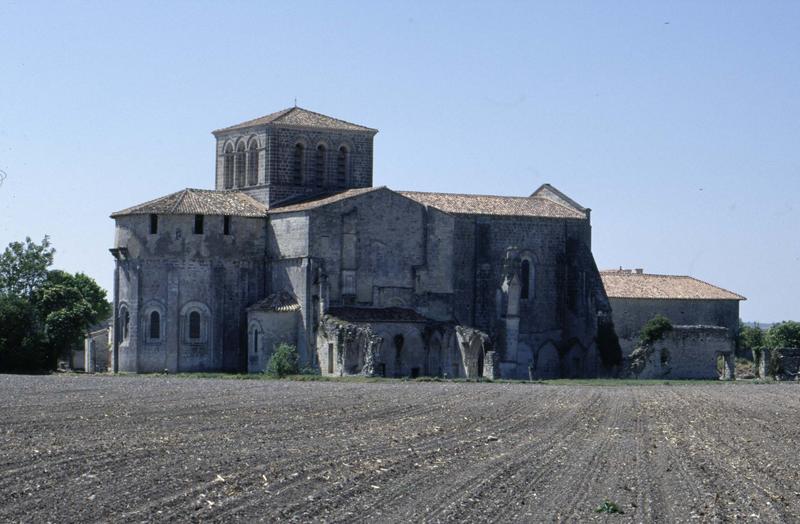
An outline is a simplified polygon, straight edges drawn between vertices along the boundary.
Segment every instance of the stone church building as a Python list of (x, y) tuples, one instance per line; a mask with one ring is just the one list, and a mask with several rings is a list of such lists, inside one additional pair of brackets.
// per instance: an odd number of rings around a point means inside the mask
[(373, 185), (373, 142), (377, 130), (294, 107), (216, 131), (215, 190), (187, 189), (111, 214), (116, 223), (114, 296), (115, 330), (112, 353), (114, 370), (132, 372), (224, 370), (262, 372), (277, 344), (284, 342), (297, 346), (302, 365), (330, 375), (424, 376), (530, 378), (591, 377), (617, 362), (613, 350), (598, 344), (598, 334), (611, 324), (609, 302), (592, 255), (590, 211), (546, 183), (527, 196), (499, 196), (401, 191)]

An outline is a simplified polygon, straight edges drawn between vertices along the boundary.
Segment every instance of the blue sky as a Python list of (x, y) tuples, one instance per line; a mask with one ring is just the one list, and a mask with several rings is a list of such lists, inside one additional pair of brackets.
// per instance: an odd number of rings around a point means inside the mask
[(689, 274), (748, 296), (741, 309), (744, 320), (771, 322), (800, 316), (800, 2), (273, 2), (1, 2), (0, 9), (0, 169), (7, 175), (0, 188), (0, 245), (29, 236), (38, 239), (48, 233), (57, 249), (56, 267), (86, 272), (110, 290), (113, 264), (107, 249), (114, 243), (110, 212), (186, 187), (212, 187), (214, 163), (211, 130), (291, 106), (296, 96), (299, 106), (380, 129), (375, 145), (374, 183), (398, 189), (524, 195), (548, 181), (593, 211), (593, 250), (600, 268), (641, 267), (652, 273)]

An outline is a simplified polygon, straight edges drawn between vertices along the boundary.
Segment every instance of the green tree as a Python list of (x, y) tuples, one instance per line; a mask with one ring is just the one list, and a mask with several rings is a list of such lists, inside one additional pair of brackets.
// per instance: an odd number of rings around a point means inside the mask
[(672, 329), (672, 325), (669, 319), (660, 314), (657, 314), (643, 326), (640, 332), (640, 344), (644, 346), (648, 346), (654, 342), (663, 338), (664, 334)]
[(78, 345), (90, 326), (107, 317), (110, 312), (110, 306), (106, 300), (106, 293), (94, 280), (82, 273), (72, 274), (58, 270), (47, 270), (53, 261), (54, 251), (46, 235), (39, 245), (26, 238), (25, 242), (12, 242), (0, 256), (0, 371), (42, 371), (55, 369), (58, 353)]
[(765, 346), (773, 348), (800, 348), (800, 322), (792, 321), (785, 321), (780, 323), (775, 324), (768, 329), (764, 338)]
[(10, 295), (0, 295), (0, 372), (35, 372), (54, 368), (56, 364), (56, 355), (41, 329), (37, 310), (30, 301), (21, 297)]
[(25, 242), (11, 242), (0, 257), (0, 294), (19, 296), (30, 298), (45, 281), (48, 275), (48, 268), (52, 263), (55, 250), (50, 245), (49, 237), (45, 236), (40, 245), (32, 242), (30, 237), (26, 237)]
[(89, 327), (108, 316), (109, 308), (105, 291), (97, 285), (93, 279), (81, 273), (75, 275), (59, 270), (54, 270), (49, 272), (46, 280), (37, 293), (35, 299), (37, 307), (43, 320), (47, 336), (55, 348), (64, 351), (79, 344)]
[(739, 350), (743, 352), (752, 351), (763, 346), (764, 346), (764, 332), (759, 326), (751, 326), (743, 324), (740, 319), (737, 345)]
[(296, 347), (285, 343), (282, 343), (278, 345), (268, 363), (266, 373), (271, 376), (276, 377), (282, 377), (299, 373), (299, 358)]

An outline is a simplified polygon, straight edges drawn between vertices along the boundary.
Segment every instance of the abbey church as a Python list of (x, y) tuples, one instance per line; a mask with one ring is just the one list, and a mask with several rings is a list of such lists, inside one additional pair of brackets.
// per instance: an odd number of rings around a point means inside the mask
[(213, 132), (216, 140), (215, 189), (185, 189), (112, 214), (116, 222), (115, 243), (113, 370), (136, 372), (229, 371), (262, 372), (278, 343), (296, 345), (302, 365), (326, 375), (418, 376), (516, 378), (594, 377), (616, 361), (603, 346), (603, 332), (612, 332), (609, 301), (591, 251), (591, 212), (546, 183), (526, 196), (499, 196), (403, 191), (373, 185), (373, 142), (377, 130), (294, 107)]

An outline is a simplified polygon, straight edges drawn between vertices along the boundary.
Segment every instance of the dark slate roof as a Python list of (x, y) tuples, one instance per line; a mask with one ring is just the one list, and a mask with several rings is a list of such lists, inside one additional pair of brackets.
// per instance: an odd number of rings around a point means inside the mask
[(281, 292), (274, 293), (249, 307), (248, 310), (253, 310), (273, 312), (291, 312), (300, 310), (300, 306), (296, 299), (289, 293), (285, 291), (279, 291)]
[(641, 272), (625, 269), (605, 270), (600, 272), (608, 298), (661, 299), (704, 300), (747, 300), (743, 296), (689, 276), (648, 274)]
[(314, 112), (295, 106), (267, 115), (214, 131), (213, 134), (269, 124), (292, 127), (331, 129), (343, 131), (355, 131), (377, 133), (377, 130)]
[(427, 206), (435, 208), (447, 213), (456, 214), (508, 216), (563, 218), (586, 219), (585, 213), (548, 198), (535, 196), (527, 197), (439, 193), (400, 191), (400, 194)]
[(187, 188), (183, 190), (113, 213), (112, 218), (128, 215), (149, 214), (192, 215), (196, 214), (211, 215), (227, 215), (247, 217), (257, 217), (266, 216), (267, 207), (246, 194), (236, 191), (219, 191)]
[(303, 211), (314, 209), (341, 201), (360, 195), (387, 188), (384, 186), (373, 187), (358, 188), (341, 191), (333, 194), (329, 193), (310, 197), (306, 199), (283, 205), (279, 204), (273, 204), (269, 211), (270, 214)]
[(427, 319), (412, 309), (395, 307), (383, 308), (371, 308), (361, 307), (344, 306), (340, 307), (330, 307), (328, 310), (328, 315), (349, 322), (426, 322)]

